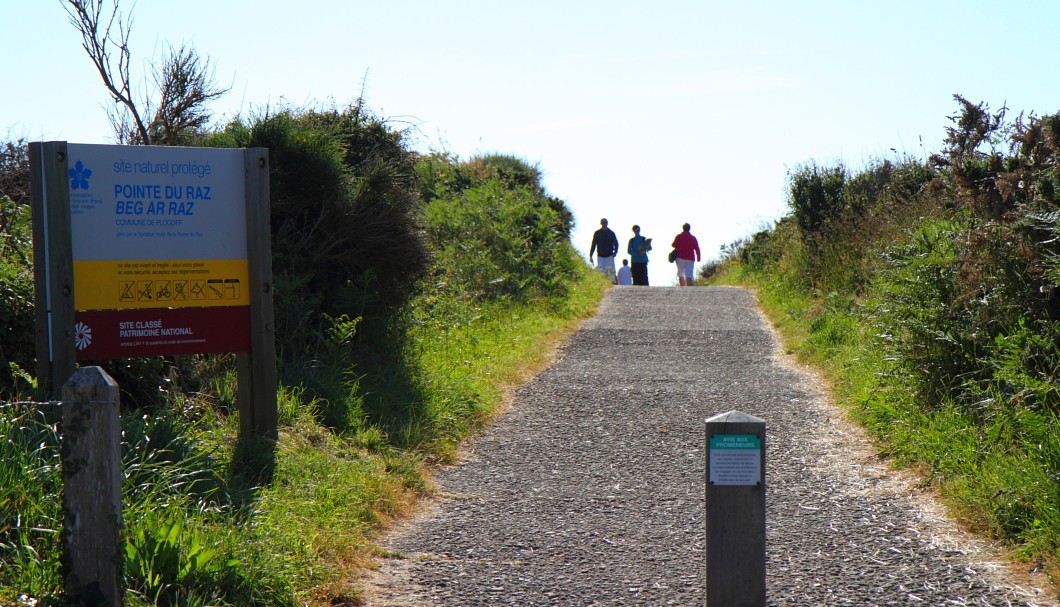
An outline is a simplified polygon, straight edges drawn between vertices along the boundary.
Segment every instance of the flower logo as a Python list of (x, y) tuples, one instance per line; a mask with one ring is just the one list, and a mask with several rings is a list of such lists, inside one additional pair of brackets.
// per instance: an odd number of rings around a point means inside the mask
[(78, 350), (83, 350), (91, 344), (92, 340), (92, 332), (90, 327), (82, 322), (76, 322), (74, 329), (74, 339), (75, 345)]
[(92, 174), (92, 170), (85, 167), (80, 159), (78, 160), (73, 168), (68, 169), (68, 174), (71, 181), (71, 189), (75, 190), (80, 189), (89, 190), (89, 183), (88, 181)]

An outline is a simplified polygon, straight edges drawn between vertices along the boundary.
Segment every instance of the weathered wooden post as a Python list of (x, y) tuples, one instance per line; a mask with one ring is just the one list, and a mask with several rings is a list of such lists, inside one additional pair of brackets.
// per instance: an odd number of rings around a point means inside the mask
[(82, 599), (86, 605), (102, 605), (117, 607), (121, 604), (119, 580), (120, 562), (123, 557), (120, 548), (120, 532), (122, 521), (119, 397), (118, 385), (101, 367), (78, 368), (62, 388), (62, 471), (64, 490), (63, 562), (65, 587), (68, 594)]
[(72, 248), (68, 169), (68, 147), (66, 142), (31, 142), (29, 146), (32, 196), (36, 332), (37, 371), (39, 396), (50, 399), (60, 398), (62, 391), (62, 383), (70, 377), (76, 367)]
[(274, 441), (278, 439), (277, 376), (272, 282), (269, 171), (268, 148), (249, 148), (244, 150), (245, 203), (249, 286), (253, 295), (250, 302), (250, 351), (237, 353), (238, 393), (241, 435), (265, 437)]
[(706, 420), (707, 463), (706, 502), (706, 607), (766, 607), (765, 537), (765, 420), (740, 412), (732, 411)]

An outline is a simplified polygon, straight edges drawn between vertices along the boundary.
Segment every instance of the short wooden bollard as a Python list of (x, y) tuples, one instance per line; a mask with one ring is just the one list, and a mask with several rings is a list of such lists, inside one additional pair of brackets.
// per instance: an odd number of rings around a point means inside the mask
[(765, 537), (765, 420), (732, 410), (706, 420), (707, 467), (706, 494), (706, 607), (766, 607)]
[(122, 521), (119, 396), (118, 384), (99, 367), (83, 367), (76, 371), (62, 387), (62, 471), (64, 494), (63, 560), (66, 592), (89, 605), (119, 606), (121, 602), (118, 572), (122, 553), (120, 549), (120, 532)]

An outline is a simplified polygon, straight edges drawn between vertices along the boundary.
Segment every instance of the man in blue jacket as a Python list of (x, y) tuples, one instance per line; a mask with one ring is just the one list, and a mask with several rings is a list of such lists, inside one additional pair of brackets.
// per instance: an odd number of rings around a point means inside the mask
[(611, 280), (615, 277), (615, 256), (618, 250), (619, 243), (617, 237), (612, 230), (608, 229), (608, 222), (606, 218), (602, 218), (600, 222), (601, 228), (594, 233), (589, 255), (590, 264), (592, 264), (594, 253), (597, 255), (597, 269)]

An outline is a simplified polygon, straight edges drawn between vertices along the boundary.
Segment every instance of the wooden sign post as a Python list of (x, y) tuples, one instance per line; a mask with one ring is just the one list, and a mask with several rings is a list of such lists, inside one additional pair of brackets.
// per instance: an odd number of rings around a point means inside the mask
[(31, 174), (35, 295), (37, 372), (39, 398), (58, 399), (61, 395), (63, 384), (73, 373), (76, 366), (76, 350), (74, 344), (73, 269), (71, 247), (71, 224), (67, 167), (67, 142), (33, 142), (28, 145), (32, 167)]
[(706, 607), (766, 607), (765, 532), (765, 421), (735, 410), (706, 420), (707, 465), (706, 500)]
[(34, 253), (37, 319), (38, 381), (46, 395), (56, 399), (62, 382), (72, 374), (77, 361), (190, 354), (237, 353), (241, 431), (275, 440), (278, 436), (276, 404), (277, 382), (271, 256), (268, 149), (232, 149), (74, 144), (65, 142), (36, 142), (30, 144), (34, 221)]

